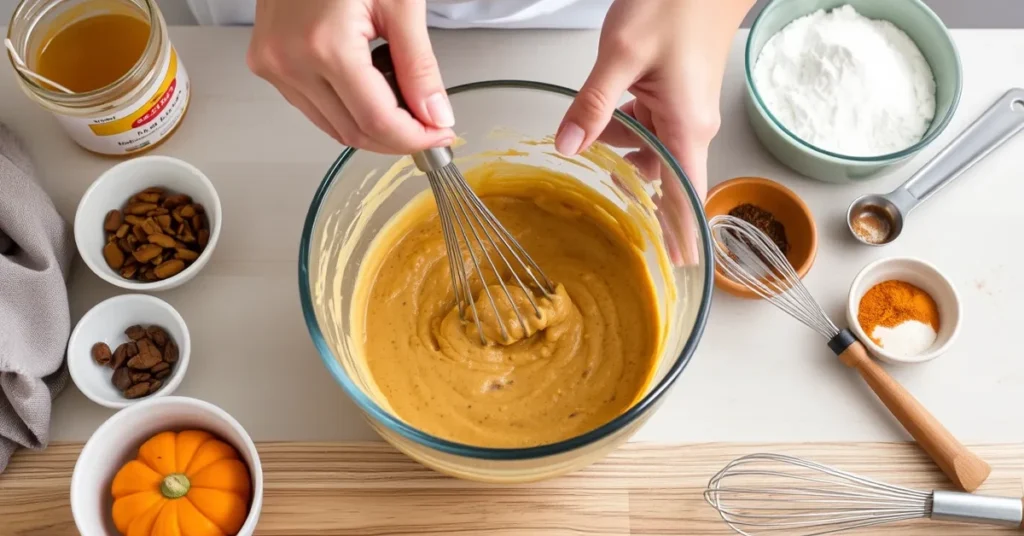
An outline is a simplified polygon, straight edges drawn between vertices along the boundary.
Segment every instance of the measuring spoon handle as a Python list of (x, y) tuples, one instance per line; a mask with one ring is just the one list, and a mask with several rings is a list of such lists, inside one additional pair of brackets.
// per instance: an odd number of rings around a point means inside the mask
[(901, 193), (906, 192), (910, 197), (906, 206), (901, 207), (907, 212), (912, 209), (945, 186), (1006, 141), (1024, 128), (1024, 89), (1014, 88), (1004, 94), (979, 117), (918, 171), (895, 192), (900, 197), (906, 197)]

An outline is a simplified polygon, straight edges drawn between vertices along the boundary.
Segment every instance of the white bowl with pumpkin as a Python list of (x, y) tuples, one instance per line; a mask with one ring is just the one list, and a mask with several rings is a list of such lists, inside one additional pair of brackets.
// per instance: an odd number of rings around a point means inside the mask
[(254, 533), (262, 506), (263, 476), (258, 453), (249, 435), (235, 419), (217, 406), (194, 398), (167, 396), (142, 401), (116, 413), (100, 426), (83, 447), (72, 474), (70, 496), (71, 509), (76, 526), (83, 536), (147, 536), (161, 534), (221, 534), (229, 536), (248, 536)]

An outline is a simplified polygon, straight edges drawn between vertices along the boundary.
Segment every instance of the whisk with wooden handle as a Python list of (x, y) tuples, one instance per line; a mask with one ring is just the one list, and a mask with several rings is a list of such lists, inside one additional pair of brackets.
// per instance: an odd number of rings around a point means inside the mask
[(968, 450), (901, 385), (870, 357), (865, 348), (848, 329), (839, 329), (821, 308), (802, 282), (784, 255), (767, 236), (752, 225), (736, 217), (724, 215), (711, 218), (710, 225), (716, 263), (729, 278), (746, 286), (775, 306), (826, 338), (830, 349), (849, 367), (856, 369), (881, 401), (946, 475), (960, 488), (967, 491), (974, 491), (987, 479), (991, 470), (986, 462)]
[[(510, 341), (513, 330), (522, 336), (530, 336), (530, 324), (523, 314), (534, 314), (539, 320), (543, 316), (536, 294), (550, 298), (555, 291), (554, 285), (539, 266), (500, 222), (470, 187), (453, 161), (453, 153), (450, 147), (427, 149), (410, 155), (417, 168), (426, 174), (438, 209), (457, 307), (463, 320), (470, 312), (482, 345), (488, 343), (486, 332), (491, 332), (503, 342)], [(400, 106), (407, 109), (399, 87), (388, 44), (382, 44), (372, 50), (372, 62), (388, 82)], [(497, 329), (487, 329), (481, 322), (481, 316), (493, 319)], [(482, 287), (479, 296), (475, 297), (471, 285), (475, 278)], [(494, 315), (481, 311), (483, 307), (489, 307)], [(516, 292), (512, 287), (518, 287), (523, 293)]]
[(836, 533), (908, 520), (927, 518), (934, 520), (962, 522), (1024, 528), (1024, 504), (1021, 499), (975, 495), (968, 493), (938, 490), (927, 492), (889, 484), (795, 457), (775, 454), (759, 453), (736, 458), (711, 478), (704, 493), (705, 501), (715, 509), (732, 529), (743, 535), (784, 534), (788, 536), (811, 536)]

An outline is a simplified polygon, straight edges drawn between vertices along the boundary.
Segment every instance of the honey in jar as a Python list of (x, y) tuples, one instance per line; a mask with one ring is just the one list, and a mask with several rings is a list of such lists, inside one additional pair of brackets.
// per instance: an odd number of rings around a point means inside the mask
[(75, 22), (57, 32), (52, 38), (41, 47), (36, 59), (35, 72), (77, 93), (81, 93), (98, 90), (112, 84), (127, 73), (142, 56), (148, 42), (151, 26), (139, 18), (122, 14), (99, 14)]
[(23, 92), (53, 113), (71, 137), (84, 148), (104, 155), (128, 155), (151, 148), (171, 135), (183, 119), (190, 97), (189, 78), (168, 38), (165, 22), (154, 0), (90, 0), (75, 2), (59, 0), (22, 0), (15, 12), (9, 27), (8, 37), (31, 70), (73, 92), (69, 93), (16, 71)]

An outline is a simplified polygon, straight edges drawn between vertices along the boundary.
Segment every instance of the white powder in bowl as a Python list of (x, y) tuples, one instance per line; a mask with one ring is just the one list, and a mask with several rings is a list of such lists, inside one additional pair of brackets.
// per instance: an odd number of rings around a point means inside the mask
[(937, 338), (937, 334), (930, 325), (914, 320), (909, 320), (891, 328), (876, 326), (870, 336), (879, 342), (881, 347), (896, 354), (908, 357), (912, 357), (922, 354), (931, 348)]
[(877, 156), (900, 151), (919, 141), (926, 132), (935, 114), (935, 81), (929, 65), (915, 44), (904, 32), (888, 21), (868, 19), (856, 12), (852, 6), (845, 5), (827, 12), (821, 10), (792, 21), (768, 41), (760, 52), (753, 69), (753, 82), (767, 109), (789, 130), (804, 141), (822, 149), (848, 156)]

